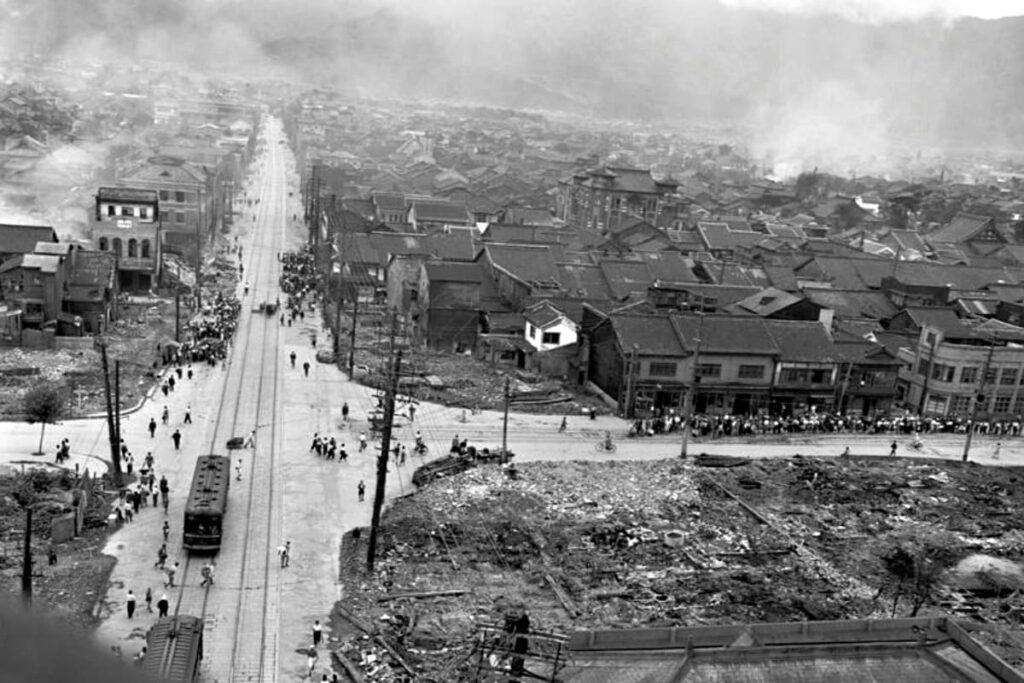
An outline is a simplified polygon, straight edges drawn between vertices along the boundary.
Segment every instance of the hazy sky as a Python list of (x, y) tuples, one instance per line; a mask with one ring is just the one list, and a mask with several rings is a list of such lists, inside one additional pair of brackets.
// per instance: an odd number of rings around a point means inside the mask
[(919, 18), (925, 16), (952, 18), (966, 16), (990, 19), (1008, 16), (1024, 16), (1024, 0), (721, 0), (726, 6), (783, 11), (793, 11), (841, 14), (848, 18), (870, 22)]

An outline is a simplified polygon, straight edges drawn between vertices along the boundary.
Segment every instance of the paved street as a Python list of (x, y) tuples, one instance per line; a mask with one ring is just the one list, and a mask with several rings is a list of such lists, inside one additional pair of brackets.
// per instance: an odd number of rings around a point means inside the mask
[[(311, 337), (315, 333), (321, 347), (330, 345), (329, 333), (319, 327), (320, 311), (310, 311), (292, 327), (252, 310), (261, 302), (278, 298), (279, 253), (299, 246), (305, 230), (290, 219), (301, 212), (292, 157), (282, 140), (279, 121), (269, 120), (266, 151), (255, 167), (246, 196), (261, 198), (258, 206), (246, 206), (237, 224), (250, 293), (244, 297), (238, 331), (227, 366), (195, 366), (195, 379), (181, 382), (167, 398), (158, 393), (123, 417), (123, 432), (137, 464), (152, 450), (158, 475), (166, 475), (171, 486), (169, 561), (187, 562), (181, 547), (181, 523), (185, 498), (196, 456), (214, 451), (242, 459), (242, 481), (233, 481), (223, 547), (217, 559), (216, 585), (207, 592), (200, 588), (197, 566), (178, 576), (180, 585), (167, 591), (173, 608), (184, 614), (204, 614), (208, 625), (204, 674), (207, 681), (269, 681), (297, 679), (305, 670), (305, 659), (295, 649), (310, 646), (313, 619), (325, 622), (332, 603), (339, 597), (338, 548), (344, 531), (369, 522), (371, 501), (357, 502), (356, 487), (361, 479), (372, 493), (376, 452), (357, 453), (358, 433), (369, 430), (365, 417), (375, 405), (372, 392), (354, 383), (334, 366), (316, 363)], [(570, 416), (567, 433), (557, 433), (561, 416), (509, 415), (508, 441), (518, 461), (576, 459), (659, 459), (679, 455), (679, 437), (624, 439), (626, 423), (616, 418)], [(123, 608), (124, 592), (130, 588), (140, 597), (151, 587), (155, 600), (163, 592), (162, 573), (154, 567), (164, 514), (150, 507), (112, 536), (106, 552), (118, 557), (97, 638), (106, 646), (120, 643), (127, 657), (137, 652), (155, 616), (144, 611), (130, 622)], [(47, 430), (46, 457), (32, 457), (40, 427), (17, 423), (4, 423), (0, 462), (14, 465), (52, 461), (52, 447), (63, 437), (71, 438), (72, 454), (69, 466), (98, 470), (109, 456), (104, 419), (71, 420)], [(848, 445), (854, 455), (887, 455), (892, 436), (833, 435), (782, 439), (691, 441), (690, 453), (734, 454), (758, 457), (837, 456)], [(432, 404), (420, 404), (414, 426), (401, 417), (396, 437), (411, 448), (413, 430), (420, 429), (430, 445), (430, 458), (444, 454), (455, 434), (482, 448), (501, 444), (502, 413), (494, 410), (476, 414)], [(898, 437), (900, 456), (959, 458), (963, 448), (963, 435), (926, 435), (924, 450), (912, 453), (907, 436)], [(1024, 440), (1004, 440), (998, 461), (994, 457), (995, 438), (976, 438), (971, 459), (988, 464), (1024, 464)], [(336, 435), (350, 453), (348, 462), (324, 461), (308, 452), (313, 433)], [(389, 476), (388, 496), (409, 492), (415, 458)], [(224, 446), (228, 436), (244, 436), (256, 431), (256, 448), (227, 452)], [(286, 540), (292, 542), (291, 566), (280, 568), (274, 549)], [(151, 440), (146, 427), (151, 417), (159, 420), (164, 404), (170, 410), (170, 425), (161, 425)], [(598, 453), (595, 446), (609, 429), (617, 442), (616, 454)], [(169, 436), (175, 428), (183, 433), (181, 450), (175, 450)], [(347, 400), (354, 420), (343, 425), (340, 406)], [(193, 425), (182, 424), (186, 406), (191, 406)], [(294, 350), (298, 360), (294, 369), (286, 358)], [(301, 366), (306, 360), (312, 365), (307, 378)]]

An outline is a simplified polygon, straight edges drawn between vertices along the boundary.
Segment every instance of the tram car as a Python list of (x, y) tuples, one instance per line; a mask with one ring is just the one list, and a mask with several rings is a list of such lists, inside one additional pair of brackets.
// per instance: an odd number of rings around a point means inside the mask
[(146, 652), (143, 658), (141, 667), (143, 672), (155, 680), (170, 681), (177, 683), (192, 683), (199, 680), (199, 669), (203, 654), (203, 620), (197, 617), (184, 615), (173, 617), (162, 617), (149, 630), (146, 641)]
[(230, 458), (218, 455), (203, 455), (198, 458), (185, 510), (183, 529), (183, 545), (187, 550), (203, 552), (216, 552), (220, 548), (223, 530), (223, 520), (227, 507), (228, 492), (230, 483)]

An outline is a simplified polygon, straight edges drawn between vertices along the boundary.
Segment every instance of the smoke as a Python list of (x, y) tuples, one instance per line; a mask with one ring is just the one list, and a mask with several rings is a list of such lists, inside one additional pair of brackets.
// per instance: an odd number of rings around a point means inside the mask
[(834, 14), (851, 21), (870, 24), (877, 24), (925, 19), (936, 19), (948, 22), (964, 17), (991, 19), (1024, 14), (1024, 9), (1016, 0), (797, 0), (721, 0), (728, 7), (749, 10), (767, 10), (781, 13), (800, 14)]

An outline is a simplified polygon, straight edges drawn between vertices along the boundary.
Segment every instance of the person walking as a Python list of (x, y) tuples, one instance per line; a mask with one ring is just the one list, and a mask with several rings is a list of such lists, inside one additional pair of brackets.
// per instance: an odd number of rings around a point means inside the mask
[(296, 354), (293, 350), (290, 354), (291, 367), (295, 369), (296, 358)]
[[(157, 557), (157, 561), (154, 566), (156, 568), (164, 569), (168, 555), (166, 544), (164, 542), (158, 550)], [(166, 530), (165, 532), (165, 541), (166, 539)], [(167, 524), (165, 520), (165, 528)]]
[(559, 433), (564, 433), (567, 429), (567, 416), (563, 416), (561, 423), (559, 427)]
[(168, 538), (171, 534), (171, 523), (164, 519), (164, 541), (166, 542)]
[(254, 429), (250, 431), (250, 432), (245, 443), (244, 442), (244, 447), (249, 448), (255, 448), (255, 444), (256, 430)]
[(365, 451), (367, 447), (367, 437), (365, 433), (361, 432), (359, 435), (359, 452)]
[(303, 367), (305, 377), (309, 376), (310, 363), (308, 361), (304, 361), (302, 368)]
[(1001, 450), (1001, 442), (997, 442), (994, 448), (993, 453), (993, 459), (1000, 460)]
[(175, 587), (174, 581), (177, 571), (179, 567), (179, 562), (175, 562), (172, 567), (166, 569), (166, 576), (165, 587), (169, 587), (171, 588)]
[(214, 582), (213, 577), (214, 569), (214, 565), (209, 561), (203, 565), (201, 572), (202, 580), (199, 587), (213, 586)]
[(151, 438), (155, 438), (155, 432), (157, 428), (157, 424), (155, 418), (151, 418), (149, 423), (148, 428)]
[(161, 596), (157, 602), (158, 617), (164, 617), (168, 616), (169, 606), (169, 600), (167, 595), (165, 591)]
[(128, 619), (132, 619), (135, 612), (136, 604), (136, 597), (131, 589), (128, 589), (126, 597), (126, 607), (127, 615)]
[(152, 613), (152, 605), (153, 597), (151, 588), (147, 587), (145, 595), (145, 600), (147, 608), (147, 612)]
[(312, 628), (313, 644), (314, 648), (318, 647), (322, 640), (322, 626), (319, 620), (315, 620)]
[(347, 402), (344, 402), (342, 408), (342, 415), (343, 421), (348, 421), (349, 417), (349, 406)]
[(408, 411), (409, 417), (410, 422), (414, 421), (415, 411), (416, 413), (416, 408), (414, 404), (410, 404), (409, 407)]
[(162, 413), (162, 422), (165, 426), (169, 424), (169, 409), (167, 405), (164, 405)]
[(897, 452), (897, 441), (893, 440), (891, 444), (891, 446), (889, 456), (891, 456), (895, 457)]
[(175, 450), (180, 450), (181, 434), (177, 428), (172, 435), (172, 438), (174, 445)]
[(185, 424), (192, 424), (191, 412), (190, 405), (187, 405), (183, 422)]
[(358, 500), (359, 502), (363, 502), (365, 497), (365, 483), (361, 479), (357, 486)]
[(307, 677), (312, 680), (313, 675), (318, 658), (318, 654), (315, 646), (309, 648), (307, 655)]
[(290, 541), (286, 541), (284, 545), (278, 547), (278, 552), (280, 559), (280, 566), (283, 568), (288, 566), (290, 562)]

